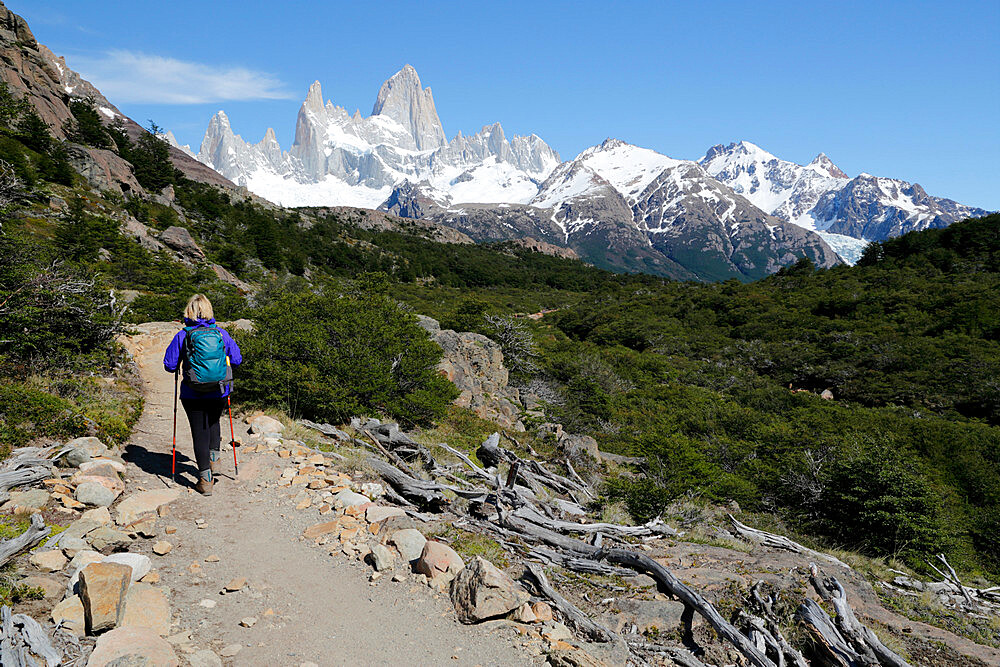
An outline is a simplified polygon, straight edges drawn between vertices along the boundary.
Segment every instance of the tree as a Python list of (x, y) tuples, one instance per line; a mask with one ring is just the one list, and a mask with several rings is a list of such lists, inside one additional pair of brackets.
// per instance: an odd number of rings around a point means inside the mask
[(56, 229), (56, 243), (64, 258), (78, 262), (94, 262), (97, 258), (98, 250), (106, 243), (113, 241), (117, 231), (113, 221), (88, 214), (80, 197), (71, 199), (69, 215)]
[(101, 120), (100, 114), (91, 98), (73, 98), (68, 105), (73, 117), (64, 124), (64, 131), (70, 140), (79, 143), (98, 148), (105, 148), (110, 146), (110, 138)]
[(7, 218), (9, 208), (21, 198), (25, 193), (25, 184), (17, 175), (13, 166), (0, 158), (0, 232), (2, 232), (2, 221)]
[(30, 106), (21, 116), (15, 125), (22, 143), (38, 153), (47, 154), (52, 147), (53, 139), (48, 126), (37, 113), (34, 108)]
[(897, 452), (886, 447), (881, 448), (835, 463), (821, 498), (822, 520), (826, 532), (847, 544), (877, 555), (915, 554), (928, 553), (941, 547), (940, 505), (938, 499), (922, 475)]
[(11, 91), (7, 83), (0, 81), (0, 126), (11, 128), (20, 116), (31, 106), (29, 102), (23, 98), (16, 98)]
[(128, 159), (133, 165), (136, 178), (144, 188), (154, 192), (158, 192), (168, 185), (176, 183), (176, 174), (170, 158), (169, 144), (159, 136), (163, 130), (151, 119), (148, 133), (143, 134), (130, 152)]

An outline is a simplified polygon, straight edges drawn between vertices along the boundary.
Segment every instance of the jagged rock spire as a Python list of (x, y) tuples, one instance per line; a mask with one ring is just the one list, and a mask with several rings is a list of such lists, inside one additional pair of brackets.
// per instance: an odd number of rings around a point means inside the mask
[(415, 69), (408, 64), (382, 84), (373, 108), (372, 115), (382, 115), (392, 119), (408, 130), (414, 141), (418, 150), (427, 150), (441, 147), (447, 144), (445, 134), (436, 110), (430, 88), (422, 89), (419, 77)]

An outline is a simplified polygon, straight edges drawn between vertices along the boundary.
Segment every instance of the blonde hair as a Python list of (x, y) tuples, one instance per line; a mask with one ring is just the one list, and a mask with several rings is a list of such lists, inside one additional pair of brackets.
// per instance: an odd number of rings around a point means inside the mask
[(192, 296), (188, 301), (184, 311), (184, 317), (191, 320), (206, 319), (214, 319), (213, 306), (207, 297), (200, 293)]

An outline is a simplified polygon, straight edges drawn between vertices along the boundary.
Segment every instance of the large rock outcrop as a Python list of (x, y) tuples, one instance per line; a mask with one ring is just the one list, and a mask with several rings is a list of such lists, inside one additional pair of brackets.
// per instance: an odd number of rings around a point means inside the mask
[[(65, 59), (57, 56), (45, 46), (38, 43), (24, 18), (9, 10), (0, 1), (0, 81), (6, 82), (15, 96), (27, 99), (46, 123), (56, 138), (65, 140), (64, 123), (73, 117), (67, 105), (72, 97), (90, 98), (108, 123), (119, 118), (124, 124), (127, 132), (134, 142), (147, 131), (137, 123), (123, 114), (95, 87), (67, 65)], [(234, 188), (233, 183), (205, 165), (175, 147), (170, 147), (171, 162), (189, 178), (193, 180)]]
[(108, 190), (121, 194), (127, 195), (144, 192), (134, 175), (131, 164), (110, 150), (99, 149), (76, 144), (68, 144), (67, 153), (70, 163), (81, 175), (85, 177), (91, 186), (99, 190)]
[(518, 418), (521, 409), (517, 390), (508, 386), (509, 374), (503, 363), (503, 354), (499, 344), (481, 334), (441, 329), (439, 322), (431, 318), (418, 315), (419, 323), (443, 350), (444, 354), (438, 366), (439, 371), (462, 392), (454, 404), (470, 409), (482, 418), (492, 420), (507, 428), (525, 430)]

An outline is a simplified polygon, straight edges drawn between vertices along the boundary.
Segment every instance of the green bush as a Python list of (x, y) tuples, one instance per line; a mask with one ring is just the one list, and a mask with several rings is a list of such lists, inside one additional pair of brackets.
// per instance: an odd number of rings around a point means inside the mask
[(355, 415), (383, 412), (407, 423), (426, 423), (444, 414), (451, 400), (457, 396), (457, 390), (434, 369), (442, 353), (411, 315), (405, 313), (381, 291), (371, 289), (355, 295), (339, 295), (328, 289), (323, 295), (309, 293), (279, 298), (255, 315), (255, 332), (238, 337), (245, 360), (237, 380), (237, 394), (242, 400), (285, 408), (290, 414), (339, 423)]
[(836, 462), (830, 472), (820, 499), (820, 525), (824, 532), (843, 544), (847, 544), (873, 555), (888, 554), (913, 557), (941, 550), (943, 529), (940, 502), (926, 481), (926, 475), (921, 475), (914, 466), (893, 450), (879, 449)]
[(93, 279), (57, 262), (50, 262), (39, 256), (37, 247), (8, 234), (0, 234), (0, 376), (21, 376), (49, 368), (84, 363), (94, 355), (110, 354), (112, 341), (121, 330), (121, 310), (114, 305), (109, 292)]
[(0, 382), (0, 459), (5, 458), (12, 448), (23, 446), (36, 437), (50, 437), (67, 439), (87, 434), (87, 422), (68, 400), (57, 397), (27, 383)]

